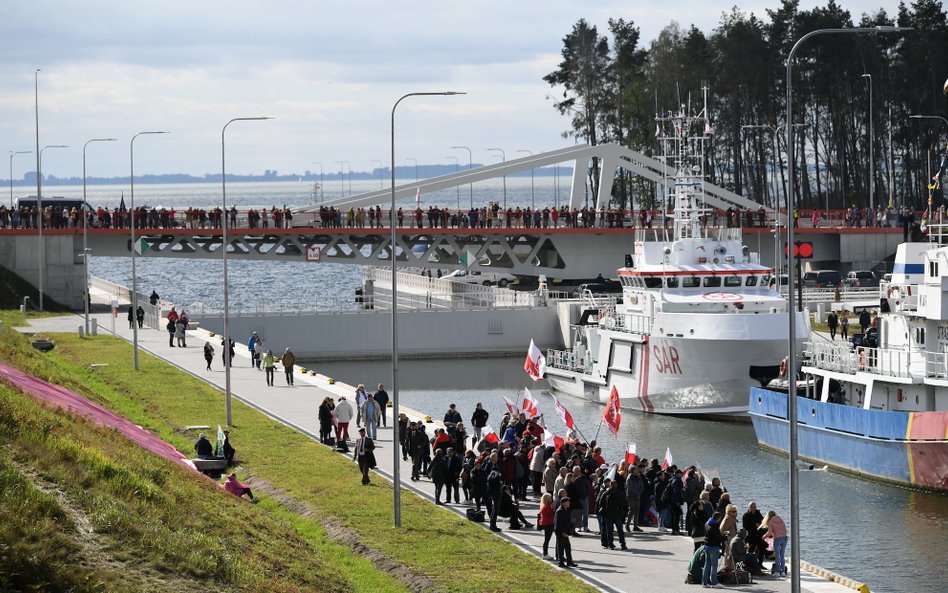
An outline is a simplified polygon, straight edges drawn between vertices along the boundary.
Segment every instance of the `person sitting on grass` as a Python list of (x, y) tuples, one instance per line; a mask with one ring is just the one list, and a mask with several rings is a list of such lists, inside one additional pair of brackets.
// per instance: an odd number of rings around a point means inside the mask
[(255, 504), (260, 501), (253, 496), (252, 492), (250, 487), (238, 481), (235, 473), (229, 474), (224, 486), (226, 490), (240, 499), (245, 494), (247, 495), (251, 503)]
[(210, 442), (206, 437), (204, 433), (200, 433), (199, 437), (194, 446), (195, 451), (198, 458), (214, 458), (213, 448)]

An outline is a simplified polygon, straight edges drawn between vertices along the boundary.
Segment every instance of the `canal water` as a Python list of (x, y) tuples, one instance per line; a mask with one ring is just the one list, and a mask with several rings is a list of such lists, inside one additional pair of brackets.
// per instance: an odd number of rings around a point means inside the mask
[[(872, 592), (943, 592), (948, 581), (948, 497), (928, 495), (826, 471), (800, 471), (802, 558), (870, 585)], [(566, 398), (562, 403), (570, 410), (583, 434), (591, 440), (596, 434), (608, 460), (620, 459), (629, 440), (636, 442), (639, 455), (661, 459), (669, 447), (678, 465), (696, 464), (706, 470), (718, 472), (739, 508), (754, 500), (763, 511), (773, 509), (788, 520), (788, 472), (787, 459), (758, 449), (751, 425), (648, 416), (625, 410), (618, 438), (599, 426), (602, 405)], [(565, 432), (543, 383), (533, 384), (522, 371), (522, 359), (493, 359), (400, 362), (400, 392), (402, 404), (440, 418), (450, 403), (456, 403), (467, 421), (477, 401), (484, 404), (497, 428), (504, 409), (503, 396), (515, 401), (523, 386), (531, 388), (554, 431)], [(358, 266), (258, 261), (230, 261), (231, 305), (242, 310), (311, 310), (353, 305), (351, 298), (362, 277)], [(164, 298), (188, 307), (219, 311), (221, 304), (221, 267), (219, 261), (143, 258), (137, 260), (140, 290), (147, 294), (155, 290)], [(274, 204), (303, 205), (310, 201), (308, 184), (239, 184), (228, 185), (228, 195), (239, 208)], [(190, 205), (208, 207), (220, 196), (214, 184), (136, 187), (138, 203), (185, 208)], [(369, 386), (390, 381), (390, 362), (382, 361), (317, 365), (316, 370), (351, 384), (364, 383)], [(128, 286), (131, 280), (129, 259), (92, 256), (90, 263), (91, 274)], [(507, 179), (507, 194), (510, 205), (529, 205), (532, 199), (529, 179)], [(90, 188), (90, 204), (116, 206), (121, 198), (119, 187)], [(474, 184), (476, 206), (502, 199), (500, 184)], [(536, 204), (553, 204), (552, 180), (537, 181)], [(422, 197), (422, 205), (454, 206), (455, 192)], [(54, 188), (53, 195), (81, 196), (81, 188)], [(379, 187), (354, 180), (353, 193)], [(326, 198), (338, 197), (342, 190), (325, 187)]]

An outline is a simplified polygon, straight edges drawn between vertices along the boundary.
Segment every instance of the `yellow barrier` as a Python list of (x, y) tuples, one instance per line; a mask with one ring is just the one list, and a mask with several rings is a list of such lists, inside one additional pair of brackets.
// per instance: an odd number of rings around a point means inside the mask
[(860, 592), (861, 593), (871, 593), (867, 584), (855, 581), (846, 577), (837, 574), (802, 560), (800, 562), (800, 568), (815, 575)]

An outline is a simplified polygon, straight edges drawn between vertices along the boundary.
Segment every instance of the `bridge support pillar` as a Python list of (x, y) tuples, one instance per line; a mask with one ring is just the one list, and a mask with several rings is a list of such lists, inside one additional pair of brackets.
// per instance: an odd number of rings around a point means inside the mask
[[(58, 235), (47, 235), (43, 236), (46, 243), (46, 272), (44, 285), (47, 296), (59, 303), (74, 309), (82, 309), (85, 277), (82, 259), (82, 238), (80, 234)], [(0, 266), (13, 271), (35, 287), (39, 285), (39, 257), (38, 240), (36, 235), (12, 235), (4, 238), (0, 243)], [(32, 300), (36, 300), (37, 293), (28, 295)]]

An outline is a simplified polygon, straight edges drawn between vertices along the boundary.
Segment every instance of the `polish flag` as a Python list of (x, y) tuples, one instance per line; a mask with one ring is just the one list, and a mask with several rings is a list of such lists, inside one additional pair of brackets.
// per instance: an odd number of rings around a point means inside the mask
[(524, 393), (521, 408), (528, 418), (535, 418), (539, 416), (538, 403), (527, 388), (524, 388)]
[(531, 339), (531, 340), (524, 366), (524, 370), (534, 381), (538, 381), (543, 378), (546, 368), (546, 363), (545, 358), (540, 350)]
[(673, 458), (669, 446), (666, 450), (665, 456), (661, 466), (662, 470), (666, 470), (674, 464)]
[(605, 479), (612, 481), (616, 479), (617, 473), (617, 469), (618, 469), (616, 465), (612, 465), (604, 476)]
[(551, 431), (547, 430), (545, 433), (545, 437), (543, 443), (544, 447), (553, 447), (558, 452), (564, 443), (564, 439), (561, 437), (556, 435)]
[(514, 403), (509, 400), (506, 396), (503, 396), (504, 401), (507, 408), (513, 418), (518, 418), (520, 411)]
[(484, 428), (483, 431), (482, 441), (486, 441), (488, 443), (495, 444), (499, 443), (499, 437), (493, 429), (488, 423)]
[(608, 427), (613, 433), (616, 438), (621, 424), (621, 415), (618, 390), (613, 385), (603, 416), (603, 420)]
[(625, 455), (625, 459), (627, 463), (631, 465), (636, 463), (637, 459), (636, 450), (636, 443), (630, 441), (627, 445)]
[(554, 405), (556, 410), (567, 428), (571, 429), (575, 429), (575, 424), (573, 419), (571, 415), (568, 411), (554, 396)]

